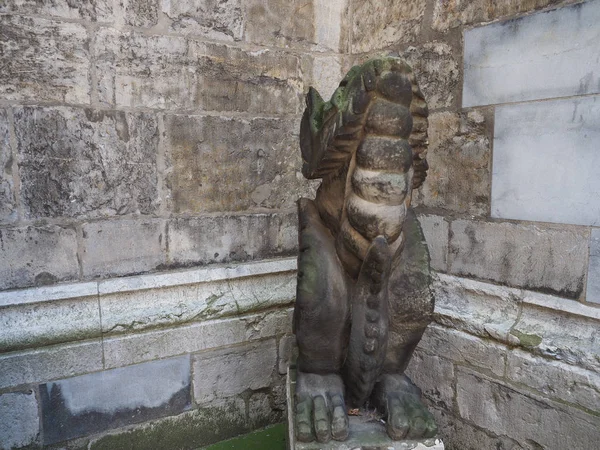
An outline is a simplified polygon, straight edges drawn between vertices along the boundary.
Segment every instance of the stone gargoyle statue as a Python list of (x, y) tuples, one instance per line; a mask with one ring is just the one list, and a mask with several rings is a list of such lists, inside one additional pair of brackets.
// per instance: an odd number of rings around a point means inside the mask
[(348, 407), (374, 406), (384, 415), (388, 434), (394, 440), (428, 438), (438, 433), (435, 421), (421, 401), (421, 392), (404, 373), (412, 354), (433, 314), (434, 301), (430, 288), (429, 253), (421, 228), (410, 206), (412, 191), (424, 182), (428, 166), (426, 161), (428, 112), (426, 103), (409, 65), (401, 58), (387, 57), (372, 60), (351, 69), (328, 102), (324, 102), (318, 92), (311, 87), (306, 99), (307, 106), (302, 119), (300, 135), (304, 177), (322, 180), (314, 200), (299, 199), (299, 245), (297, 297), (293, 320), (298, 350), (295, 408), (297, 440), (327, 442), (331, 439), (343, 441), (349, 436)]

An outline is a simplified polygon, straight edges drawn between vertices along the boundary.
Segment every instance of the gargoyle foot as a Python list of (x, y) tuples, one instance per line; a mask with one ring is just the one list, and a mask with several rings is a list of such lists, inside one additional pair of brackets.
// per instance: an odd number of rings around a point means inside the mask
[(383, 374), (375, 387), (372, 399), (378, 407), (387, 417), (387, 433), (393, 440), (432, 438), (437, 434), (437, 426), (433, 417), (421, 400), (421, 392), (406, 375)]
[(302, 442), (309, 442), (315, 440), (322, 443), (328, 442), (332, 438), (339, 441), (347, 440), (348, 434), (348, 418), (343, 394), (344, 388), (341, 378), (335, 374), (323, 375), (308, 373), (298, 372), (296, 387), (296, 429), (297, 439)]

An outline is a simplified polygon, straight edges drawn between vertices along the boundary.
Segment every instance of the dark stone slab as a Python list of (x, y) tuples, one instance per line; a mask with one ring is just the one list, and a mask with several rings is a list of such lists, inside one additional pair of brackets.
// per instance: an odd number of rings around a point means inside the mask
[(184, 356), (115, 369), (43, 384), (40, 387), (44, 436), (44, 446), (55, 443), (161, 417), (177, 414), (191, 407), (190, 380), (190, 363), (189, 356)]

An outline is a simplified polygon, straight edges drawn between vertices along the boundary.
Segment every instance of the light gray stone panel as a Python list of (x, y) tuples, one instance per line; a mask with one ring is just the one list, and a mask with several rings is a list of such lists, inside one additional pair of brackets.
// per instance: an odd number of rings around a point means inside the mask
[(23, 107), (15, 109), (15, 125), (19, 158), (19, 170), (22, 182), (21, 194), (28, 216), (34, 218), (63, 216), (76, 217), (97, 217), (136, 213), (150, 214), (156, 211), (158, 200), (156, 159), (158, 140), (157, 119), (150, 113), (127, 113), (120, 111), (96, 111), (89, 109), (61, 107), (51, 108)]
[(456, 383), (458, 408), (463, 418), (481, 428), (498, 435), (507, 435), (526, 448), (534, 442), (538, 448), (559, 449), (578, 448), (585, 449), (600, 439), (600, 421), (598, 417), (586, 414), (575, 408), (571, 408), (532, 394), (521, 392), (500, 382), (463, 369), (458, 369)]
[(37, 227), (8, 228), (0, 230), (0, 289), (5, 289), (53, 283), (61, 281), (78, 279), (79, 273), (77, 258), (77, 246), (75, 230), (52, 225)]
[(509, 353), (507, 361), (507, 378), (514, 382), (528, 386), (547, 396), (586, 408), (591, 411), (600, 412), (600, 374), (595, 372), (568, 365), (561, 362), (549, 360), (545, 358), (534, 356), (529, 353), (518, 350), (514, 350)]
[(101, 334), (100, 315), (97, 296), (89, 296), (89, 297), (75, 298), (37, 303), (18, 305), (0, 308), (0, 351), (6, 351), (80, 340), (97, 337)]
[(445, 272), (447, 268), (448, 240), (448, 233), (449, 225), (442, 216), (427, 214), (417, 216), (425, 236), (431, 259), (431, 268), (437, 271)]
[(100, 339), (62, 345), (46, 346), (31, 350), (7, 353), (0, 355), (0, 389), (27, 384), (39, 383), (99, 371), (103, 369), (102, 343)]
[(82, 266), (84, 277), (106, 276), (145, 272), (156, 268), (165, 263), (166, 257), (164, 249), (165, 238), (164, 233), (164, 220), (146, 220), (127, 220), (94, 222), (82, 225), (83, 237)]
[(89, 42), (87, 31), (83, 25), (22, 16), (0, 15), (0, 26), (2, 30), (3, 51), (0, 57), (1, 70), (0, 75), (0, 95), (3, 99), (19, 101), (52, 101), (82, 104), (88, 104), (90, 99)]
[(0, 223), (14, 221), (17, 217), (17, 213), (14, 190), (14, 185), (12, 175), (12, 165), (13, 159), (10, 141), (8, 113), (6, 109), (0, 109)]
[(502, 284), (536, 290), (550, 290), (562, 296), (577, 298), (582, 293), (587, 262), (589, 235), (587, 230), (573, 227), (566, 229), (523, 224), (469, 221), (460, 219), (452, 222), (449, 255), (449, 271), (459, 275), (491, 280)]
[(37, 400), (33, 391), (21, 392), (8, 393), (0, 395), (0, 450), (10, 450), (28, 446), (38, 444), (39, 435), (40, 431)]
[(105, 337), (103, 342), (105, 363), (106, 368), (113, 368), (155, 359), (170, 357), (186, 353), (191, 353), (228, 346), (265, 338), (272, 337), (291, 332), (291, 310), (283, 310), (270, 313), (264, 313), (232, 318), (211, 320), (204, 322), (167, 329), (153, 330), (149, 332), (110, 337)]
[(299, 126), (296, 120), (259, 118), (247, 119), (228, 117), (185, 115), (170, 115), (165, 118), (167, 152), (166, 156), (168, 175), (165, 183), (170, 191), (170, 209), (177, 213), (188, 213), (244, 211), (255, 208), (282, 209), (295, 209), (295, 201), (302, 196), (314, 197), (314, 186), (301, 175), (300, 168), (302, 164), (301, 154), (298, 145), (298, 134)]
[(40, 390), (45, 445), (160, 417), (177, 414), (190, 407), (190, 355), (162, 360), (70, 378), (41, 385)]
[(503, 377), (504, 373), (507, 350), (506, 346), (500, 344), (492, 339), (482, 339), (460, 331), (432, 324), (431, 323), (426, 330), (421, 341), (419, 343), (418, 348), (432, 355), (439, 355), (456, 363), (470, 365), (490, 372), (497, 376)]
[(278, 272), (274, 269), (274, 273), (257, 276), (235, 277), (205, 282), (195, 282), (155, 289), (134, 290), (101, 294), (100, 299), (103, 329), (104, 333), (119, 333), (217, 318), (264, 310), (275, 307), (289, 305), (294, 301), (296, 290), (296, 274), (292, 269)]
[(240, 394), (248, 389), (256, 390), (267, 387), (271, 384), (272, 376), (275, 372), (277, 359), (277, 348), (275, 339), (270, 339), (261, 342), (225, 350), (203, 353), (194, 356), (193, 365), (193, 391), (196, 402), (200, 404), (207, 403), (219, 398), (228, 397)]
[(155, 108), (177, 110), (239, 111), (272, 115), (301, 112), (303, 88), (299, 58), (289, 53), (265, 49), (253, 51), (231, 46), (172, 36), (151, 36), (134, 32), (125, 32), (110, 28), (102, 28), (97, 33), (96, 65), (100, 101), (118, 106)]
[(591, 234), (589, 263), (587, 279), (586, 300), (589, 302), (600, 304), (600, 228), (593, 228)]
[(463, 107), (596, 93), (600, 92), (600, 48), (597, 44), (600, 39), (600, 3), (592, 1), (580, 4), (469, 30), (464, 34), (464, 64)]
[(168, 241), (169, 245), (169, 257), (172, 265), (183, 266), (195, 264), (221, 263), (295, 255), (298, 246), (297, 227), (297, 213), (290, 213), (227, 215), (172, 219), (169, 223)]
[(543, 102), (520, 105), (507, 105), (496, 108), (492, 185), (492, 217), (598, 226), (600, 222), (600, 178), (597, 171), (600, 166), (600, 153), (597, 146), (600, 141), (600, 95), (582, 98)]

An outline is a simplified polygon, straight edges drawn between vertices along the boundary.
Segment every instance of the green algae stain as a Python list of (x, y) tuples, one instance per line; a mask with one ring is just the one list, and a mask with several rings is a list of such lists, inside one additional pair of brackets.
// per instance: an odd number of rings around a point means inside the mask
[(513, 329), (510, 333), (515, 336), (519, 339), (521, 345), (525, 347), (537, 347), (542, 341), (542, 337), (534, 334), (527, 334)]
[(204, 450), (285, 450), (286, 446), (286, 428), (285, 424), (277, 424), (255, 432), (205, 447)]

